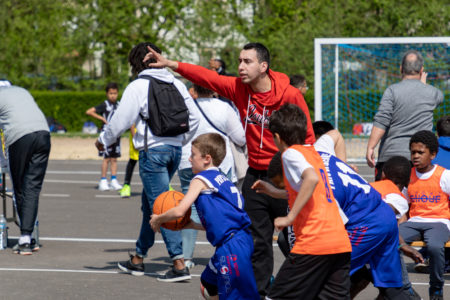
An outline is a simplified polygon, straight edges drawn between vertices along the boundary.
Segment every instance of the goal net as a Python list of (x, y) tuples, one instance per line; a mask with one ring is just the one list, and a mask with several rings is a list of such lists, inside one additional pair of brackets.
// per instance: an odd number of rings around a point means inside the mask
[(450, 77), (449, 73), (450, 65), (449, 49), (450, 37), (425, 37), (421, 38), (331, 38), (315, 39), (315, 78), (314, 82), (315, 102), (314, 116), (316, 120), (324, 120), (330, 122), (343, 133), (347, 143), (347, 154), (350, 161), (364, 161), (368, 135), (370, 134), (373, 117), (376, 112), (383, 93), (386, 87), (401, 80), (400, 67), (402, 57), (405, 52), (412, 49), (419, 51), (424, 56), (424, 69), (428, 74), (427, 83), (439, 89), (444, 92), (444, 101), (435, 112), (435, 120), (450, 113), (449, 93)]

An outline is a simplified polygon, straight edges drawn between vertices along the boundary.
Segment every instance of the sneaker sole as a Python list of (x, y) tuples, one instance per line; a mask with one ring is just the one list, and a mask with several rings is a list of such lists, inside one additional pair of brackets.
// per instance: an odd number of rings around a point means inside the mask
[(429, 268), (428, 264), (427, 266), (425, 266), (419, 265), (421, 266), (416, 266), (415, 265), (414, 270), (419, 273), (423, 273), (425, 274), (429, 273)]
[(184, 275), (186, 276), (182, 276), (168, 279), (164, 278), (162, 278), (158, 277), (157, 280), (161, 282), (175, 282), (186, 281), (191, 279), (191, 276), (189, 275)]
[(32, 251), (28, 252), (29, 251), (23, 252), (25, 251), (16, 250), (18, 251), (13, 251), (14, 254), (18, 254), (23, 256), (32, 255)]
[(139, 271), (130, 270), (123, 266), (119, 263), (118, 264), (119, 269), (126, 273), (128, 273), (134, 276), (141, 276), (145, 274), (145, 272)]

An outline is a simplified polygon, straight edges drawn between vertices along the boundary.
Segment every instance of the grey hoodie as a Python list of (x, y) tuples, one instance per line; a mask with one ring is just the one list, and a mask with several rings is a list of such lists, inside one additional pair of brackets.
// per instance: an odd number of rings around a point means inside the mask
[(50, 131), (45, 117), (32, 96), (26, 89), (16, 86), (2, 86), (0, 89), (0, 128), (3, 129), (5, 141), (5, 146), (8, 147), (22, 137), (28, 134), (39, 131)]
[(116, 140), (118, 136), (131, 127), (131, 125), (136, 124), (136, 133), (133, 138), (134, 147), (138, 150), (144, 149), (144, 140), (145, 130), (147, 127), (147, 147), (149, 148), (164, 145), (182, 146), (182, 143), (196, 131), (199, 120), (199, 115), (191, 112), (197, 111), (195, 104), (186, 87), (181, 81), (175, 78), (173, 74), (164, 69), (146, 69), (138, 75), (149, 75), (159, 80), (172, 83), (174, 84), (184, 98), (186, 105), (189, 110), (189, 133), (173, 137), (162, 137), (154, 136), (140, 115), (141, 113), (144, 117), (148, 117), (148, 107), (147, 103), (149, 80), (145, 79), (137, 79), (130, 83), (124, 91), (118, 107), (110, 121), (104, 129), (104, 131), (100, 134), (99, 141), (106, 146), (113, 144)]

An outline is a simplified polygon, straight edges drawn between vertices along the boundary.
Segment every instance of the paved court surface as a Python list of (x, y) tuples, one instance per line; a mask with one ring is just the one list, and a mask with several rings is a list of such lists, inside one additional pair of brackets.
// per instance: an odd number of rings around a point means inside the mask
[[(117, 267), (117, 261), (128, 259), (128, 250), (132, 250), (139, 231), (140, 221), (140, 192), (142, 188), (140, 182), (137, 167), (133, 177), (132, 188), (133, 194), (131, 198), (121, 199), (116, 192), (100, 192), (96, 188), (99, 179), (100, 161), (50, 161), (41, 197), (39, 213), (42, 250), (30, 256), (25, 257), (13, 254), (11, 248), (0, 252), (0, 299), (176, 299), (202, 299), (199, 295), (199, 276), (214, 250), (206, 241), (204, 233), (199, 233), (194, 260), (197, 266), (191, 271), (193, 278), (190, 282), (176, 283), (161, 283), (156, 280), (157, 273), (166, 271), (170, 265), (164, 245), (158, 233), (156, 245), (150, 250), (146, 263), (146, 276), (138, 277), (120, 273)], [(427, 299), (428, 275), (415, 273), (409, 261), (410, 277), (417, 291)], [(20, 232), (15, 224), (9, 223), (10, 246), (14, 245)], [(371, 286), (356, 299), (375, 299), (377, 291)], [(275, 249), (276, 271), (284, 259), (279, 249)], [(372, 170), (362, 166), (359, 172), (372, 181)], [(450, 293), (450, 274), (446, 274), (445, 294), (449, 297)], [(119, 180), (123, 179), (126, 162), (119, 162)], [(180, 187), (176, 177), (171, 184), (176, 190)], [(9, 216), (12, 210), (8, 207)]]

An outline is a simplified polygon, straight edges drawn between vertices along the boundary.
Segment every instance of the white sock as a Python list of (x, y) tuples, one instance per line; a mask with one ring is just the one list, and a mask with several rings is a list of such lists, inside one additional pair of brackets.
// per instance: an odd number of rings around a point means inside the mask
[(30, 244), (31, 242), (31, 235), (21, 235), (19, 239), (19, 244), (21, 245), (26, 244)]

